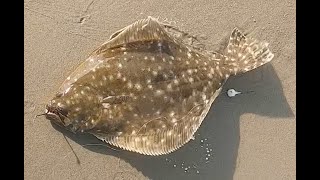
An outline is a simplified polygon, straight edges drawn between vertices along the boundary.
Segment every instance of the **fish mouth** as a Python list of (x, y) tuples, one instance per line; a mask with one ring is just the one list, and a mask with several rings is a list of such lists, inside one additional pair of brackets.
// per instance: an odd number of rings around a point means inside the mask
[(43, 115), (45, 115), (46, 119), (50, 120), (50, 121), (56, 125), (65, 129), (75, 134), (78, 129), (70, 120), (67, 116), (66, 112), (62, 110), (62, 109), (58, 107), (55, 107), (48, 105), (46, 106), (46, 110), (44, 114), (40, 114)]
[(51, 112), (47, 110), (46, 110), (47, 112), (45, 113), (45, 117), (49, 120), (61, 126), (66, 126), (65, 121), (64, 122), (65, 117), (64, 116), (59, 114), (60, 113)]
[(71, 121), (69, 119), (69, 118), (62, 115), (58, 113), (50, 112), (46, 112), (45, 117), (46, 115), (46, 118), (56, 125), (58, 125), (58, 126), (63, 128), (73, 133), (76, 133), (78, 131), (78, 127), (74, 126), (74, 124), (70, 123), (66, 123)]
[(52, 112), (48, 112), (48, 110), (45, 115), (46, 118), (51, 121), (56, 121), (63, 122), (61, 118), (60, 118), (58, 114)]
[(68, 125), (66, 122), (69, 122), (67, 116), (66, 116), (67, 114), (63, 109), (59, 107), (55, 107), (48, 105), (46, 107), (46, 112), (44, 114), (47, 119), (59, 125), (64, 127)]

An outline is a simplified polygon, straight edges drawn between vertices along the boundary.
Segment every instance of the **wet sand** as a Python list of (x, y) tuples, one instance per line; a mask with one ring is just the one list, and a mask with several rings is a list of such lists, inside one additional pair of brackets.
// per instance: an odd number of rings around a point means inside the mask
[[(24, 102), (25, 116), (24, 121), (25, 159), (25, 179), (177, 179), (195, 179), (244, 180), (295, 179), (296, 175), (296, 72), (296, 26), (295, 1), (274, 0), (270, 1), (214, 1), (204, 0), (183, 2), (179, 1), (158, 1), (154, 0), (140, 1), (99, 1), (95, 0), (81, 1), (71, 1), (61, 0), (55, 1), (25, 0), (25, 98)], [(137, 20), (148, 16), (165, 18), (176, 23), (181, 29), (199, 36), (208, 47), (213, 49), (229, 35), (234, 27), (238, 27), (258, 39), (266, 40), (275, 56), (272, 63), (243, 75), (231, 78), (222, 91), (232, 88), (242, 91), (254, 91), (254, 93), (229, 98), (223, 93), (217, 98), (202, 125), (195, 135), (195, 139), (174, 153), (165, 156), (153, 157), (145, 156), (123, 151), (114, 150), (105, 145), (87, 145), (102, 143), (94, 137), (86, 135), (77, 136), (64, 131), (54, 126), (43, 117), (33, 118), (37, 114), (43, 113), (45, 104), (49, 101), (65, 78), (96, 48), (108, 39), (111, 34)], [(62, 136), (63, 132), (81, 161), (79, 166), (69, 146)]]

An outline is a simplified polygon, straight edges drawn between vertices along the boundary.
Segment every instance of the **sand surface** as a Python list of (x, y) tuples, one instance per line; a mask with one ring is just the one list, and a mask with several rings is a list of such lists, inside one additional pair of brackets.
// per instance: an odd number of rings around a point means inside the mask
[[(177, 180), (181, 179), (254, 180), (293, 180), (296, 176), (296, 64), (296, 2), (288, 0), (270, 0), (226, 1), (199, 0), (195, 1), (151, 0), (132, 1), (124, 0), (111, 1), (107, 0), (25, 0), (25, 63), (24, 138), (25, 143), (24, 150), (25, 179), (126, 179), (172, 179)], [(176, 23), (181, 29), (203, 37), (205, 43), (213, 49), (237, 26), (246, 31), (251, 32), (252, 36), (268, 41), (275, 56), (271, 64), (240, 76), (231, 78), (222, 91), (232, 88), (242, 91), (253, 91), (255, 93), (229, 98), (223, 93), (218, 97), (201, 127), (196, 134), (195, 139), (174, 153), (165, 156), (155, 157), (144, 156), (123, 151), (116, 151), (102, 145), (89, 145), (102, 143), (92, 136), (78, 136), (68, 133), (54, 126), (43, 117), (34, 118), (35, 114), (43, 113), (45, 104), (49, 101), (65, 78), (96, 48), (108, 39), (113, 32), (137, 20), (148, 16), (165, 18)], [(80, 166), (77, 162), (61, 132), (65, 134), (80, 160)]]

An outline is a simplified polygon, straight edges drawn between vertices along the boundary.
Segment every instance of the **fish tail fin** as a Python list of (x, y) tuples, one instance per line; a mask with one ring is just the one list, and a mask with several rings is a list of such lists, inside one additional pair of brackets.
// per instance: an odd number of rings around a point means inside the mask
[(231, 75), (235, 75), (241, 73), (247, 72), (254, 69), (259, 67), (271, 61), (274, 57), (273, 53), (269, 50), (267, 42), (259, 41), (255, 39), (247, 37), (243, 34), (236, 28), (235, 28), (232, 33), (230, 37), (229, 42), (225, 50), (224, 55), (224, 61), (223, 63)]

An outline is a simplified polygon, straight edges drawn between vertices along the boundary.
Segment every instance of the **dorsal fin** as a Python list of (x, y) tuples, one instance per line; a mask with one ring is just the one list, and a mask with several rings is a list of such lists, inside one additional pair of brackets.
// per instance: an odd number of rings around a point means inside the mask
[(95, 56), (90, 56), (90, 57), (80, 64), (68, 77), (62, 84), (59, 89), (59, 92), (62, 93), (66, 91), (67, 89), (71, 87), (73, 83), (74, 83), (83, 76), (87, 74), (91, 70), (103, 63), (103, 61), (99, 58)]
[(139, 20), (124, 28), (119, 30), (111, 35), (109, 40), (103, 44), (92, 53), (87, 60), (80, 65), (68, 78), (63, 84), (60, 88), (59, 92), (63, 92), (70, 87), (72, 83), (73, 83), (82, 76), (88, 72), (85, 72), (97, 66), (103, 62), (99, 57), (100, 53), (108, 49), (116, 47), (126, 45), (124, 44), (131, 43), (140, 41), (157, 40), (170, 40), (169, 36), (164, 27), (158, 20), (150, 16), (146, 19)]
[(130, 43), (141, 41), (160, 40), (170, 39), (164, 28), (158, 20), (149, 16), (147, 19), (145, 19), (139, 20), (128, 26), (118, 31), (110, 36), (110, 40), (106, 42), (94, 52), (94, 53), (98, 54), (102, 52), (107, 49), (120, 46), (125, 44)]

